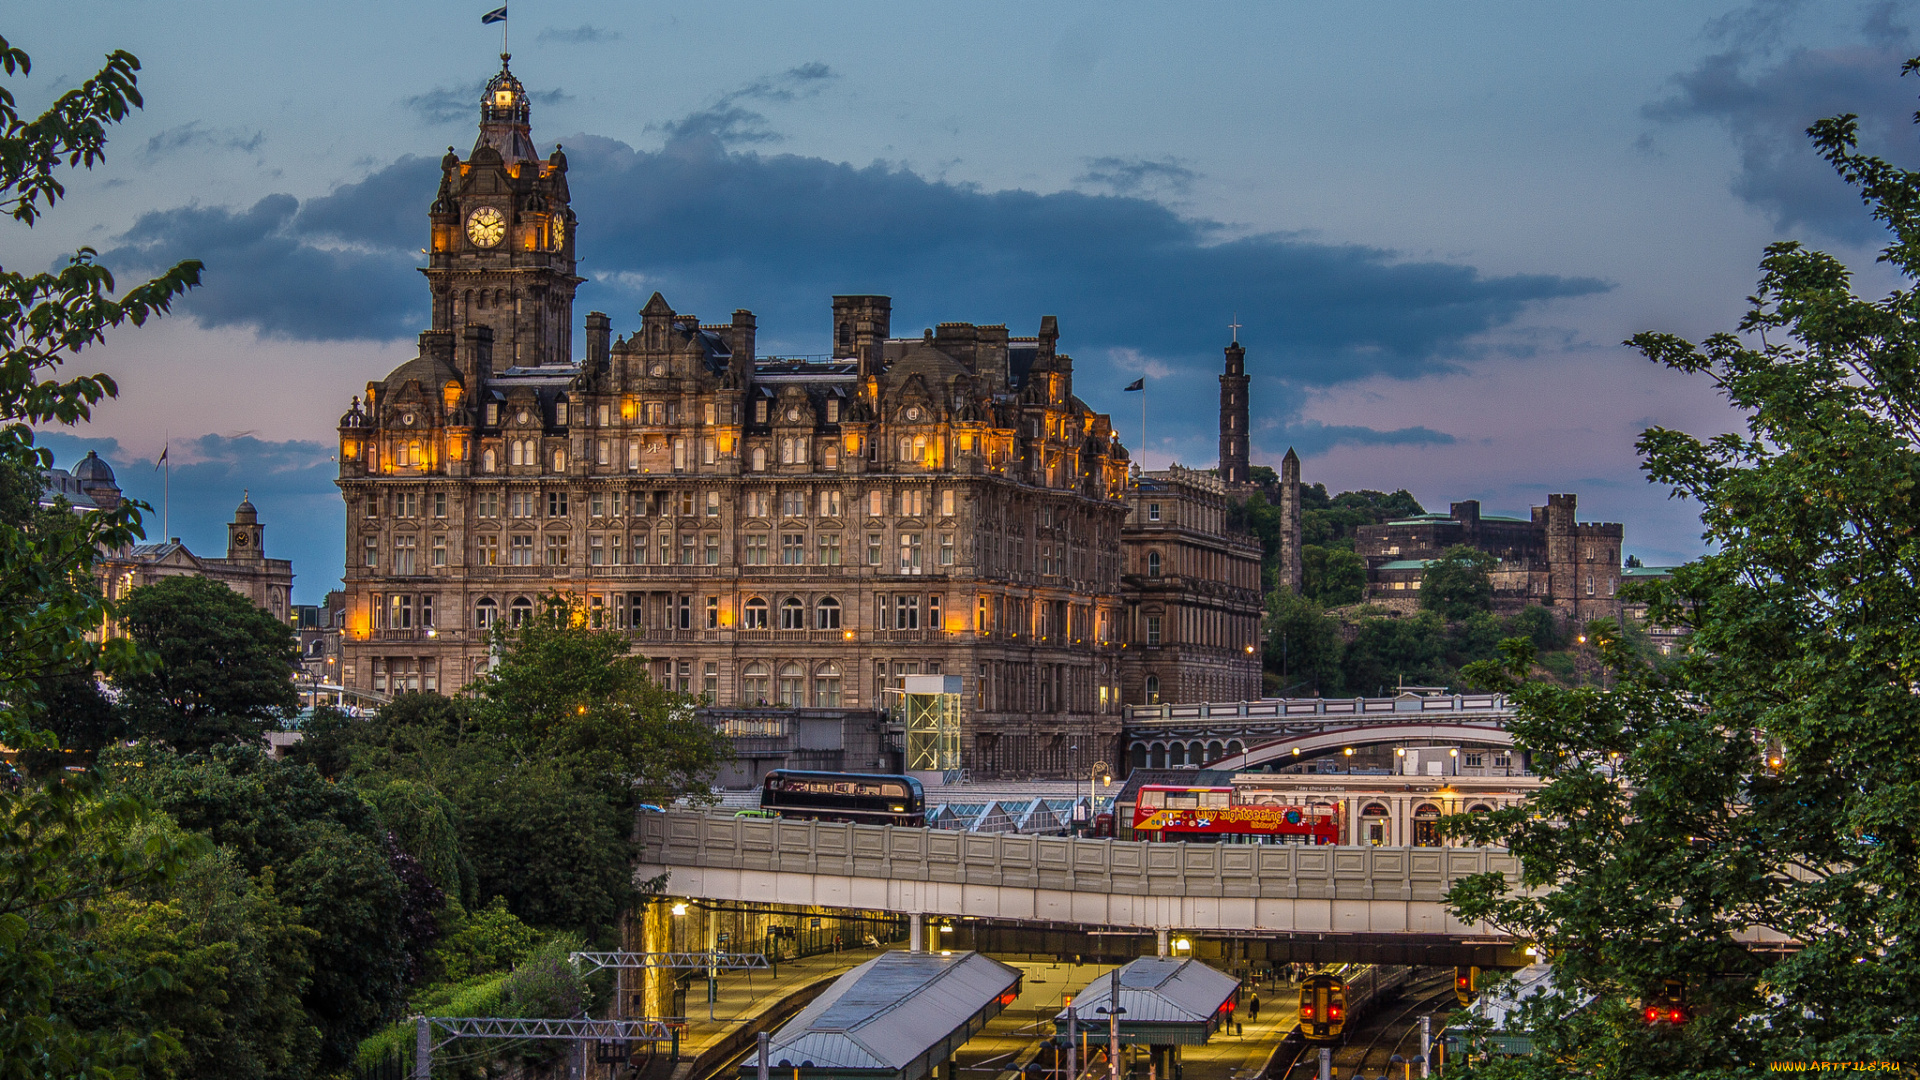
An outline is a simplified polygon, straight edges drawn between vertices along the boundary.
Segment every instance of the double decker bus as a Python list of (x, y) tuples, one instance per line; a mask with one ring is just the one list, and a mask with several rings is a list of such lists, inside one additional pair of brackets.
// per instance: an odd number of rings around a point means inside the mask
[(1187, 787), (1172, 785), (1143, 785), (1137, 792), (1132, 826), (1136, 835), (1148, 840), (1198, 842), (1288, 843), (1322, 845), (1339, 843), (1340, 829), (1338, 809), (1331, 805), (1302, 806), (1234, 803), (1232, 787)]
[(759, 809), (784, 818), (916, 827), (925, 826), (925, 799), (922, 784), (911, 776), (896, 774), (865, 774), (775, 769), (766, 774)]

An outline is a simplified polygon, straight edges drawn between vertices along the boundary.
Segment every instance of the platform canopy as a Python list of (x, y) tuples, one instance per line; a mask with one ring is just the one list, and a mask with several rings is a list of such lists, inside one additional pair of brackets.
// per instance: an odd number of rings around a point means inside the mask
[[(1196, 960), (1144, 956), (1119, 969), (1120, 1038), (1125, 1043), (1160, 1045), (1203, 1045), (1220, 1025), (1230, 1019), (1239, 981)], [(1091, 1028), (1090, 1038), (1099, 1039), (1108, 1022), (1108, 1015), (1099, 1010), (1111, 1007), (1112, 975), (1095, 978), (1072, 1000), (1083, 1030)], [(1065, 1037), (1067, 1020), (1064, 1008), (1055, 1018), (1057, 1035)]]
[[(894, 951), (881, 954), (846, 973), (772, 1036), (769, 1057), (775, 1078), (793, 1080), (796, 1068), (800, 1080), (923, 1080), (1018, 997), (1021, 972), (975, 951), (943, 955)], [(759, 1062), (751, 1052), (739, 1067), (742, 1078), (754, 1077)]]

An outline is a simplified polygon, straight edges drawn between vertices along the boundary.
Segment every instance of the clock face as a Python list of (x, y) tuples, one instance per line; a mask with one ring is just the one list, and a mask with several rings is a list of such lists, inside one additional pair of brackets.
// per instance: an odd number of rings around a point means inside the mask
[(918, 421), (921, 417), (921, 411), (917, 406), (906, 409), (906, 419), (909, 421)]
[(799, 417), (799, 409), (790, 406), (785, 413), (785, 419), (790, 422), (798, 421)]
[(472, 243), (479, 247), (490, 248), (500, 243), (505, 237), (506, 225), (503, 216), (499, 210), (490, 206), (483, 206), (474, 210), (467, 219), (467, 234)]
[(403, 414), (401, 418), (403, 425), (410, 426), (414, 424), (415, 420), (415, 416), (411, 411)]
[(651, 368), (650, 373), (652, 377), (665, 377), (667, 374), (667, 365), (655, 363)]
[(237, 534), (234, 538), (234, 543), (236, 547), (246, 547), (249, 543), (249, 538), (245, 533)]

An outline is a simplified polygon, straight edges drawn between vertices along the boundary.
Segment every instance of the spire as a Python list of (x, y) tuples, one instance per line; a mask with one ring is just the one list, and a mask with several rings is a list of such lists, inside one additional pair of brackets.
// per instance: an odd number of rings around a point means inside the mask
[(530, 109), (524, 85), (509, 71), (510, 54), (502, 52), (500, 72), (488, 82), (482, 96), (480, 133), (474, 147), (475, 155), (485, 146), (494, 149), (507, 164), (539, 159), (530, 137)]

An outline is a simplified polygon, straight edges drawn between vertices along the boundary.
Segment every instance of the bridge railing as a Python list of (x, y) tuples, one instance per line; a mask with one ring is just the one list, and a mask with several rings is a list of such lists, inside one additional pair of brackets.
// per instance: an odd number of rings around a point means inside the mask
[(1127, 705), (1123, 714), (1127, 724), (1157, 721), (1188, 721), (1198, 719), (1282, 719), (1293, 717), (1345, 716), (1360, 717), (1447, 714), (1507, 714), (1512, 710), (1503, 694), (1459, 694), (1443, 695), (1327, 699), (1323, 698), (1262, 699), (1254, 701), (1143, 705)]
[(1504, 849), (1156, 843), (963, 832), (805, 821), (748, 819), (690, 811), (640, 814), (641, 863), (648, 868), (704, 868), (795, 873), (844, 877), (1176, 897), (1441, 901), (1455, 880), (1495, 870), (1517, 882), (1518, 861)]

